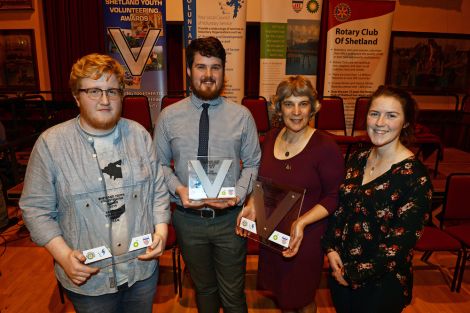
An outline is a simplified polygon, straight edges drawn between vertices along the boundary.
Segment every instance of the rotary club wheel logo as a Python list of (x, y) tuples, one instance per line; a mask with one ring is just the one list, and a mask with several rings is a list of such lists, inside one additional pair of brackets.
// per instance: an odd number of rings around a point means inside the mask
[(95, 258), (95, 254), (92, 252), (88, 252), (86, 256), (86, 258), (89, 260), (93, 260), (91, 259)]
[(340, 3), (334, 8), (334, 12), (333, 14), (337, 21), (342, 22), (346, 21), (350, 18), (351, 14), (351, 9), (349, 5), (345, 3)]
[(312, 14), (318, 12), (319, 8), (319, 4), (317, 0), (310, 0), (307, 5), (307, 11)]

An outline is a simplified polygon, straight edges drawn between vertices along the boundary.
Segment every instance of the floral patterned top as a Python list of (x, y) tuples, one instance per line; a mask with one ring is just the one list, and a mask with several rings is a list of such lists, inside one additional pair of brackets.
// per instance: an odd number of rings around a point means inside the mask
[(323, 238), (322, 245), (325, 250), (335, 250), (339, 253), (344, 266), (345, 278), (353, 289), (357, 288), (370, 283), (380, 284), (381, 277), (389, 273), (393, 273), (403, 287), (403, 294), (407, 303), (411, 303), (412, 279), (412, 265), (413, 247), (422, 234), (424, 225), (429, 218), (431, 209), (432, 185), (425, 166), (414, 156), (392, 165), (390, 170), (366, 184), (362, 184), (365, 166), (371, 150), (356, 152), (350, 159), (347, 165), (346, 177), (340, 188), (339, 208), (331, 217), (327, 231)]

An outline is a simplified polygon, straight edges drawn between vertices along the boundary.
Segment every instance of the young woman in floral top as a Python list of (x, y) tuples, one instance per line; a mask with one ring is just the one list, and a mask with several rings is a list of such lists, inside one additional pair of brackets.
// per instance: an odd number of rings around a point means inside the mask
[(405, 306), (411, 302), (412, 284), (412, 263), (413, 247), (421, 235), (425, 223), (429, 217), (431, 205), (432, 187), (426, 168), (404, 144), (411, 139), (417, 110), (415, 100), (406, 92), (396, 88), (381, 86), (371, 97), (367, 118), (367, 132), (373, 145), (371, 149), (355, 153), (348, 161), (345, 180), (340, 187), (339, 207), (330, 220), (328, 230), (323, 239), (322, 244), (327, 253), (331, 271), (329, 282), (333, 302), (338, 313), (394, 313), (401, 312)]

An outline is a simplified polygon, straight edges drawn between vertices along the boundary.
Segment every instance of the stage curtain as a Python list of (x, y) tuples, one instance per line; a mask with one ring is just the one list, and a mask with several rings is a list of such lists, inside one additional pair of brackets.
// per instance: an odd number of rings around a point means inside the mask
[(184, 82), (184, 78), (186, 66), (183, 63), (183, 22), (172, 22), (167, 24), (166, 36), (167, 46), (167, 67), (168, 65), (167, 74), (167, 86), (168, 94), (176, 94), (180, 92), (185, 90)]
[(43, 0), (45, 29), (46, 29), (47, 48), (51, 85), (51, 90), (56, 91), (65, 91), (69, 90), (68, 83), (72, 64), (80, 57), (93, 52), (104, 53), (104, 39), (103, 18), (101, 1), (91, 0), (69, 0), (65, 1), (47, 0)]
[(247, 23), (246, 32), (245, 62), (245, 95), (252, 96), (259, 96), (260, 63), (260, 23)]

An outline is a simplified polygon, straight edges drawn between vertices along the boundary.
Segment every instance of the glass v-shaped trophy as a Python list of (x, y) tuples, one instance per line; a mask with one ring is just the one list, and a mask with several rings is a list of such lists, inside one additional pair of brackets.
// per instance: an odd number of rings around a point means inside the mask
[(188, 179), (189, 199), (196, 201), (225, 201), (236, 197), (235, 189), (236, 181), (236, 176), (234, 162), (236, 161), (232, 158), (216, 157), (198, 157), (197, 159), (188, 161)]
[(266, 178), (258, 177), (253, 186), (252, 196), (256, 213), (256, 221), (252, 221), (246, 218), (241, 219), (239, 227), (249, 231), (247, 237), (280, 252), (289, 247), (290, 237), (291, 225), (299, 216), (305, 194), (305, 189), (293, 186), (275, 183)]

